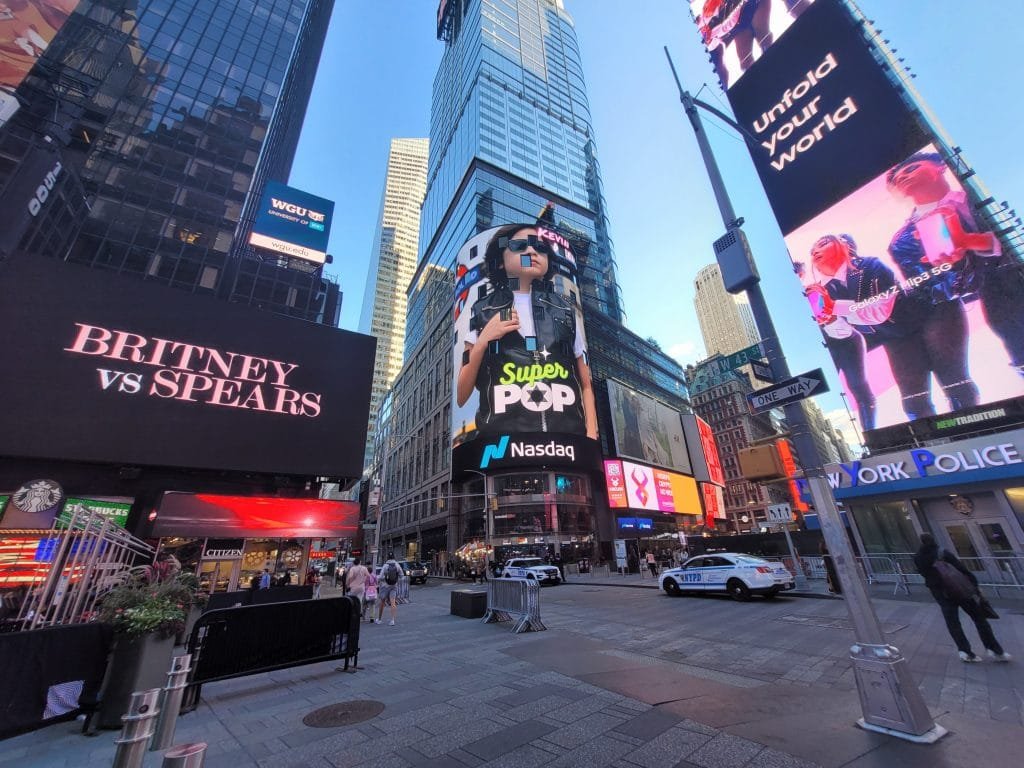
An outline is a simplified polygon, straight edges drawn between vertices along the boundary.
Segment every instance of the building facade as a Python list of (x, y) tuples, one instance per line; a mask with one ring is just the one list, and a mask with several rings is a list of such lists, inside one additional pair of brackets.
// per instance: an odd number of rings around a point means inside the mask
[(772, 504), (790, 501), (785, 485), (756, 483), (745, 480), (741, 473), (738, 456), (740, 450), (772, 438), (777, 432), (770, 413), (751, 415), (746, 396), (753, 391), (749, 380), (744, 374), (734, 371), (719, 375), (706, 375), (698, 367), (688, 368), (691, 375), (690, 388), (693, 411), (710, 425), (714, 433), (726, 482), (724, 491), (725, 511), (729, 529), (733, 532), (756, 532), (767, 525), (767, 507)]
[[(452, 310), (456, 255), (463, 243), (485, 229), (507, 223), (541, 221), (567, 238), (578, 263), (580, 293), (604, 451), (608, 451), (607, 397), (602, 398), (601, 380), (613, 376), (681, 410), (688, 406), (682, 367), (656, 347), (625, 329), (593, 132), (574, 25), (561, 0), (469, 0), (442, 4), (437, 33), (446, 48), (434, 82), (427, 189), (421, 220), (421, 258), (410, 286), (404, 366), (389, 396), (389, 423), (380, 422), (376, 463), (384, 488), (384, 543), (408, 550), (413, 543), (424, 554), (452, 551), (494, 533), (497, 557), (517, 551), (592, 553), (606, 508), (599, 474), (537, 471), (469, 478), (450, 485), (450, 418), (452, 367)], [(528, 531), (500, 521), (543, 520)]]
[(290, 0), (272, 3), (249, 0), (140, 0), (134, 4), (81, 0), (16, 91), (21, 105), (0, 129), (0, 200), (21, 210), (26, 189), (36, 190), (31, 175), (59, 166), (50, 196), (30, 219), (6, 229), (0, 241), (0, 258), (18, 253), (59, 258), (305, 319), (337, 325), (341, 297), (337, 285), (324, 279), (320, 269), (300, 268), (260, 254), (245, 243), (266, 180), (287, 181), (334, 0)]
[(426, 186), (428, 139), (404, 139), (391, 140), (383, 194), (370, 261), (359, 330), (378, 339), (367, 439), (366, 464), (371, 463), (379, 409), (385, 395), (401, 370), (404, 348), (407, 307), (407, 289), (416, 269), (419, 239), (420, 213)]
[(728, 293), (724, 286), (720, 269), (717, 263), (700, 268), (694, 282), (695, 295), (694, 305), (708, 357), (716, 355), (729, 355), (758, 342), (759, 337), (750, 307), (746, 300)]

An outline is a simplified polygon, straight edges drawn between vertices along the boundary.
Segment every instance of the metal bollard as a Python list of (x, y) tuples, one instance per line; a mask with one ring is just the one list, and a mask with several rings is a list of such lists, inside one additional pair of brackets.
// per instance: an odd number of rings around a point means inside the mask
[(141, 768), (146, 751), (147, 742), (153, 734), (157, 717), (159, 713), (157, 706), (161, 689), (155, 688), (132, 693), (131, 702), (128, 712), (122, 716), (123, 727), (119, 738), (114, 741), (118, 748), (111, 768)]
[(190, 670), (191, 654), (184, 654), (173, 658), (171, 668), (168, 674), (168, 680), (163, 692), (158, 721), (150, 748), (151, 752), (168, 748), (173, 742), (176, 724), (181, 708), (182, 699)]
[(161, 768), (202, 768), (204, 763), (207, 744), (203, 742), (199, 742), (176, 746), (166, 752)]

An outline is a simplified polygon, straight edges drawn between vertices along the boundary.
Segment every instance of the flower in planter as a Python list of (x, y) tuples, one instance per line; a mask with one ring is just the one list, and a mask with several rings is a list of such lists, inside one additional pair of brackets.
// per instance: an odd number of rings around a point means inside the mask
[(150, 565), (132, 569), (111, 589), (101, 598), (98, 619), (114, 626), (116, 632), (134, 637), (155, 634), (160, 637), (169, 637), (183, 631), (189, 610), (194, 606), (202, 606), (208, 597), (198, 591), (198, 581), (193, 573), (182, 573), (180, 564), (174, 557)]

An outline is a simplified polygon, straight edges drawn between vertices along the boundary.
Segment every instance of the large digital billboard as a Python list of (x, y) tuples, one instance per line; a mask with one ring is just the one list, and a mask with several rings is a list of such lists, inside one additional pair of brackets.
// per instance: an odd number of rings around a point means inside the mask
[(700, 496), (696, 481), (691, 477), (626, 461), (606, 460), (604, 464), (606, 483), (610, 507), (616, 509), (643, 509), (668, 513), (700, 515), (702, 511)]
[(694, 477), (697, 481), (714, 483), (721, 486), (725, 486), (725, 476), (718, 451), (713, 429), (706, 421), (693, 414), (682, 414), (682, 420), (688, 448), (689, 448)]
[(278, 182), (267, 181), (249, 240), (251, 245), (283, 255), (294, 257), (320, 264), (325, 262), (334, 207), (333, 202), (287, 186)]
[(727, 94), (737, 120), (758, 143), (749, 149), (783, 234), (788, 233), (908, 155), (927, 141), (925, 134), (873, 56), (854, 21), (838, 0), (816, 0), (777, 44), (773, 46)]
[(728, 88), (748, 70), (815, 0), (690, 0), (691, 12), (696, 21), (723, 88)]
[(361, 475), (375, 346), (374, 338), (297, 320), (150, 283), (47, 259), (12, 259), (0, 266), (0, 351), (5, 367), (0, 382), (0, 456), (352, 478)]
[(608, 380), (607, 385), (617, 455), (689, 474), (692, 470), (685, 437), (679, 412), (613, 380)]
[(1024, 309), (1016, 282), (1007, 274), (1000, 240), (977, 221), (964, 190), (933, 145), (925, 145), (786, 237), (786, 242), (849, 399), (864, 431), (940, 414), (949, 413), (1024, 395)]
[(78, 5), (78, 0), (20, 0), (16, 1), (0, 2), (0, 127), (17, 111), (19, 104), (15, 92), (35, 64), (45, 53), (48, 47)]
[(819, 323), (848, 398), (870, 443), (873, 431), (940, 414), (953, 414), (1024, 395), (1024, 293), (1014, 260), (975, 212), (968, 193), (945, 162), (942, 148), (913, 113), (908, 97), (870, 47), (858, 22), (840, 0), (816, 0), (727, 92), (738, 122), (757, 140), (749, 147), (815, 319)]
[(532, 224), (513, 224), (490, 229), (471, 238), (458, 252), (454, 301), (453, 398), (452, 410), (453, 472), (519, 466), (593, 466), (598, 453), (596, 408), (576, 282), (577, 265), (567, 239), (549, 227)]

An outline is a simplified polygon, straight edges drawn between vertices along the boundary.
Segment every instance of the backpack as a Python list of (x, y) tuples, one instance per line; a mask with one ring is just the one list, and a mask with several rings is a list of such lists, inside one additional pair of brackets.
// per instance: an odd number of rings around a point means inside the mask
[(393, 562), (386, 565), (384, 571), (384, 575), (385, 583), (389, 585), (394, 585), (398, 583), (400, 576), (399, 568), (396, 563)]
[(953, 565), (942, 558), (943, 552), (933, 565), (940, 578), (944, 592), (952, 601), (961, 602), (971, 599), (977, 590), (971, 579)]

